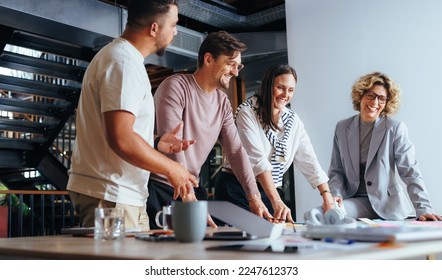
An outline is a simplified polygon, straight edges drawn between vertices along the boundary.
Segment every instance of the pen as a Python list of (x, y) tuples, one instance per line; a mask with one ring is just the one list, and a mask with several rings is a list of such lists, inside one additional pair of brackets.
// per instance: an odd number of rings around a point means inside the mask
[(332, 243), (346, 245), (350, 245), (354, 243), (355, 242), (354, 240), (340, 239), (328, 238), (324, 238), (323, 241), (328, 243)]

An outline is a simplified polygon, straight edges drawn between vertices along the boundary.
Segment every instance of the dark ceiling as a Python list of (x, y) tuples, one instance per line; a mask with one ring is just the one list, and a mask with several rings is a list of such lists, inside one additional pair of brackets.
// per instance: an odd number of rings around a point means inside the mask
[[(202, 2), (225, 11), (242, 16), (248, 16), (274, 8), (285, 4), (285, 0), (199, 0)], [(254, 27), (236, 26), (231, 26), (223, 28), (223, 30), (233, 33), (246, 32), (253, 32), (257, 31), (261, 32), (270, 31), (285, 31), (286, 27), (285, 18), (278, 18), (276, 20), (259, 26), (259, 28)], [(220, 28), (210, 24), (210, 21), (201, 21), (185, 16), (180, 13), (180, 19), (178, 24), (184, 27), (203, 33), (208, 33), (220, 30)], [(119, 6), (127, 7), (128, 0), (100, 0), (108, 3)]]

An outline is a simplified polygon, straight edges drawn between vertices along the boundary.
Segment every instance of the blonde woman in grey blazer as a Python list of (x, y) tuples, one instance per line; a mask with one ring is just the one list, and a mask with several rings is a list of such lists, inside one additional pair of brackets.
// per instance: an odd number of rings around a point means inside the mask
[[(352, 88), (353, 108), (361, 113), (338, 122), (335, 130), (331, 163), (329, 171), (329, 184), (332, 194), (343, 198), (344, 206), (349, 217), (360, 218), (399, 220), (405, 219), (411, 212), (409, 200), (413, 203), (417, 219), (422, 221), (431, 220), (442, 220), (439, 215), (434, 214), (419, 166), (416, 160), (414, 147), (408, 136), (407, 128), (405, 123), (391, 118), (399, 109), (401, 91), (398, 85), (389, 77), (383, 73), (375, 72), (361, 77), (354, 84)], [(401, 186), (397, 180), (396, 171), (406, 187)]]

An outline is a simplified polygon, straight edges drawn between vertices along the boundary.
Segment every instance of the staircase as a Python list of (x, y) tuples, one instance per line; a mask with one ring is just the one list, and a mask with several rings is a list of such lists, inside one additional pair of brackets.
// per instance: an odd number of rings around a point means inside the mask
[(75, 135), (75, 126), (74, 115), (80, 94), (81, 82), (86, 68), (95, 53), (92, 49), (83, 47), (24, 31), (0, 25), (0, 166), (0, 181), (10, 189), (34, 189), (41, 185), (50, 185), (59, 190), (65, 190), (68, 178), (67, 170), (70, 166), (70, 154)]

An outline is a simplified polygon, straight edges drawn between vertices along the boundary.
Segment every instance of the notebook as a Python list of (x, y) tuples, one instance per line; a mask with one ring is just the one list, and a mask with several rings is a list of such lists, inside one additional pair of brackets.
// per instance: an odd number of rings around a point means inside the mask
[(248, 234), (257, 238), (264, 238), (275, 239), (281, 236), (284, 228), (284, 224), (274, 224), (265, 219), (234, 204), (226, 201), (208, 201), (208, 211), (210, 215), (240, 230), (244, 231)]
[(375, 227), (342, 228), (321, 230), (320, 228), (313, 230), (307, 230), (301, 234), (305, 237), (315, 239), (331, 238), (336, 239), (342, 239), (358, 241), (377, 242), (410, 242), (417, 241), (438, 240), (442, 239), (442, 228), (422, 227), (409, 227), (405, 226), (395, 227), (387, 227), (377, 226)]

